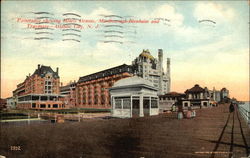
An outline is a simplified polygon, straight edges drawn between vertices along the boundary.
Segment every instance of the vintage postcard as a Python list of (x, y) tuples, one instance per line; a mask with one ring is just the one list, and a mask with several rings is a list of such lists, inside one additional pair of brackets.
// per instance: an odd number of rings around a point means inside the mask
[(215, 158), (222, 157), (237, 158), (250, 157), (249, 53), (249, 1), (105, 1), (23, 1), (3, 0), (1, 4), (1, 80), (0, 125), (1, 129), (0, 158), (65, 158), (181, 158), (206, 157)]

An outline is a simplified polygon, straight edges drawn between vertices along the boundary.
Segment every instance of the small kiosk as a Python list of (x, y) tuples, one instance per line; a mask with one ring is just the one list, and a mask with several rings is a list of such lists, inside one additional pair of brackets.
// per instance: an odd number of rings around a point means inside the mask
[(157, 95), (157, 91), (158, 89), (154, 87), (153, 86), (151, 82), (142, 78), (135, 76), (127, 78), (123, 79), (122, 79), (116, 82), (113, 87), (109, 88), (109, 89), (111, 96), (111, 107), (112, 105), (111, 113), (113, 117), (127, 118), (136, 117), (141, 117), (145, 116), (158, 115), (159, 113), (159, 100)]

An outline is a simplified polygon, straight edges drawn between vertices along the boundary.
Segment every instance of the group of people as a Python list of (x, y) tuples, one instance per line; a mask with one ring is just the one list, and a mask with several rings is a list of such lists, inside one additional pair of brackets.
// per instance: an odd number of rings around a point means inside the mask
[[(180, 119), (181, 119), (185, 116), (187, 118), (192, 118), (196, 117), (196, 111), (191, 108), (193, 107), (188, 107), (188, 110), (184, 113), (183, 107), (182, 106), (178, 106), (178, 110), (176, 105), (173, 105), (171, 109), (172, 112), (176, 112), (177, 109), (177, 118)], [(231, 102), (229, 107), (229, 111), (230, 113), (234, 112), (235, 108), (235, 105), (238, 105), (236, 104), (232, 102)], [(218, 106), (217, 104), (216, 106)]]
[[(192, 118), (196, 117), (196, 111), (191, 108), (192, 107), (188, 107), (188, 109), (184, 114), (184, 111), (182, 106), (178, 106), (177, 115), (178, 119), (182, 119), (185, 115), (185, 118)], [(172, 108), (172, 112), (175, 112), (176, 110), (176, 105), (173, 105)]]

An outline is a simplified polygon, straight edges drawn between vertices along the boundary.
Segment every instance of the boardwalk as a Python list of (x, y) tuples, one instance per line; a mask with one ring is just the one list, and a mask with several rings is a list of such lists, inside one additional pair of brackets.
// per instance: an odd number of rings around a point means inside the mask
[[(197, 112), (197, 117), (193, 119), (176, 120), (175, 114), (167, 114), (151, 117), (127, 119), (93, 120), (88, 120), (78, 123), (74, 123), (35, 125), (16, 127), (6, 127), (2, 128), (0, 148), (0, 153), (8, 157), (73, 157), (107, 158), (174, 158), (239, 158), (248, 156), (250, 151), (249, 145), (250, 143), (250, 129), (240, 115), (236, 109), (234, 113), (229, 113), (228, 105), (219, 105), (219, 107), (200, 109)], [(10, 151), (9, 146), (17, 144), (21, 146), (22, 151)]]
[[(247, 127), (246, 121), (241, 118), (240, 113), (239, 114), (237, 107), (234, 112), (230, 113), (228, 111), (228, 106), (224, 107), (222, 107), (222, 106), (217, 109), (213, 111), (215, 112), (211, 115), (211, 121), (214, 120), (213, 125), (207, 128), (203, 128), (202, 130), (206, 130), (211, 131), (211, 135), (213, 132), (217, 135), (216, 136), (208, 135), (208, 136), (210, 140), (207, 139), (206, 141), (210, 142), (214, 144), (214, 148), (212, 149), (210, 144), (207, 144), (207, 150), (212, 151), (212, 154), (208, 157), (212, 158), (219, 157), (229, 157), (227, 158), (236, 157), (245, 157), (250, 154), (250, 150), (249, 146), (250, 142), (250, 132), (249, 127)], [(203, 119), (207, 116), (205, 113), (201, 114), (199, 119)], [(200, 136), (204, 141), (205, 135), (201, 134)]]

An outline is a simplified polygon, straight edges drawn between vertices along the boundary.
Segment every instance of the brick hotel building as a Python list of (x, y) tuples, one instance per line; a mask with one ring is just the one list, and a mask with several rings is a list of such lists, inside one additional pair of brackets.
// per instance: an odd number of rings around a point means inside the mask
[(26, 76), (26, 78), (22, 83), (18, 84), (16, 89), (13, 92), (13, 97), (17, 108), (26, 109), (60, 109), (65, 108), (62, 96), (60, 96), (60, 93), (59, 89), (60, 79), (58, 69), (57, 67), (56, 72), (52, 70), (53, 69), (49, 66), (38, 65), (37, 69), (35, 71), (32, 75)]
[(108, 88), (111, 88), (114, 84), (117, 81), (123, 78), (129, 77), (133, 76), (133, 71), (131, 66), (129, 65), (124, 64), (119, 66), (108, 69), (95, 73), (86, 76), (80, 77), (76, 87), (76, 106), (80, 107), (89, 108), (110, 108), (110, 96)]

